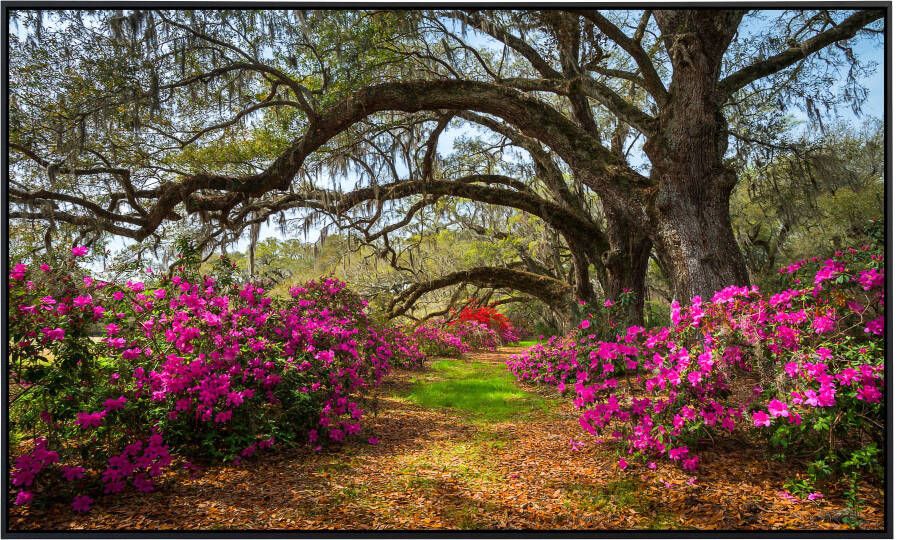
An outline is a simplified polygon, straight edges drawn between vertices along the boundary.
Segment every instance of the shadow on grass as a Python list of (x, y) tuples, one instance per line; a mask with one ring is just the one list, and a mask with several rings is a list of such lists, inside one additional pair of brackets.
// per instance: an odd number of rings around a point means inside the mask
[(503, 365), (461, 360), (439, 360), (432, 363), (430, 371), (422, 378), (417, 379), (407, 390), (401, 392), (400, 396), (424, 407), (454, 409), (467, 415), (477, 422), (496, 423), (539, 412), (547, 412), (550, 408), (550, 402), (541, 396), (523, 390), (516, 385), (512, 376)]

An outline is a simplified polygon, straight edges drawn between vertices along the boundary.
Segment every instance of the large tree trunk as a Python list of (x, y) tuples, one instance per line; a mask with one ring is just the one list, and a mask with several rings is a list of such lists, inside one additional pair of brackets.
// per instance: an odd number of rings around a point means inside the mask
[(669, 176), (677, 180), (662, 183), (656, 204), (657, 215), (654, 236), (658, 254), (668, 270), (674, 297), (681, 301), (686, 301), (697, 295), (706, 298), (714, 292), (728, 285), (749, 283), (749, 278), (742, 254), (735, 240), (729, 216), (729, 199), (732, 183), (725, 173), (701, 175), (702, 183), (698, 187), (691, 176)]
[(571, 244), (573, 277), (576, 299), (588, 302), (594, 302), (596, 298), (595, 292), (591, 282), (590, 271), (590, 260), (588, 256), (588, 251), (581, 246), (576, 244)]
[(644, 320), (643, 314), (646, 291), (646, 275), (652, 244), (644, 229), (631, 220), (626, 218), (624, 213), (604, 205), (606, 218), (609, 249), (600, 256), (605, 269), (604, 291), (607, 298), (617, 301), (624, 292), (631, 292), (632, 298), (625, 308), (623, 323), (629, 325), (642, 325)]
[(732, 230), (729, 214), (729, 199), (737, 176), (723, 161), (727, 145), (727, 126), (721, 111), (723, 96), (718, 88), (721, 60), (740, 22), (742, 12), (718, 10), (655, 11), (655, 17), (664, 34), (665, 44), (674, 68), (668, 100), (660, 110), (656, 131), (646, 142), (645, 150), (653, 166), (652, 176), (658, 181), (656, 197), (651, 210), (653, 225), (652, 237), (659, 255), (669, 270), (674, 296), (682, 302), (695, 295), (706, 296), (727, 285), (748, 283), (749, 275)]

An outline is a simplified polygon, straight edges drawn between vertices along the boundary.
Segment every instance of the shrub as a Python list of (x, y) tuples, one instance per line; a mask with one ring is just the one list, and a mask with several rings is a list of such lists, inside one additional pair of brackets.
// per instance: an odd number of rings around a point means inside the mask
[(459, 312), (457, 318), (447, 321), (442, 318), (432, 318), (414, 328), (413, 335), (421, 348), (427, 355), (438, 356), (458, 357), (472, 349), (494, 350), (500, 345), (519, 341), (519, 335), (504, 315), (489, 307), (470, 308), (466, 307)]
[(448, 329), (461, 339), (467, 345), (473, 349), (478, 349), (494, 351), (502, 342), (501, 338), (497, 331), (491, 328), (487, 325), (473, 320), (456, 320), (449, 324)]
[(10, 405), (11, 430), (23, 440), (11, 474), (18, 504), (56, 493), (76, 496), (72, 507), (85, 512), (93, 501), (86, 493), (119, 493), (129, 484), (141, 491), (153, 490), (153, 480), (177, 460), (209, 462), (244, 459), (279, 442), (307, 441), (316, 445), (361, 433), (366, 391), (379, 382), (395, 358), (400, 363), (421, 363), (423, 356), (409, 337), (396, 330), (373, 325), (366, 314), (366, 302), (332, 277), (292, 288), (290, 300), (276, 300), (255, 284), (221, 283), (212, 277), (152, 276), (145, 282), (110, 283), (81, 274), (75, 261), (87, 248), (75, 247), (72, 258), (57, 266), (16, 264), (10, 271), (9, 298), (10, 382), (16, 393)]
[(471, 346), (463, 342), (461, 338), (453, 332), (446, 325), (443, 319), (435, 318), (427, 321), (417, 326), (413, 331), (413, 336), (417, 341), (419, 348), (428, 356), (436, 356), (459, 357), (464, 353), (471, 350)]
[[(467, 306), (460, 311), (456, 320), (452, 321), (449, 325), (462, 327), (467, 323), (477, 323), (494, 331), (501, 344), (513, 343), (520, 340), (518, 333), (506, 316), (492, 307), (487, 306), (475, 307)], [(481, 335), (487, 332), (474, 325), (470, 325), (470, 328), (462, 331), (468, 333), (476, 333)], [(483, 347), (474, 345), (475, 348), (495, 348), (498, 344), (490, 347), (489, 342), (492, 336), (482, 338), (487, 344)]]
[(810, 456), (808, 472), (812, 481), (833, 473), (846, 473), (854, 484), (860, 471), (880, 468), (884, 434), (883, 383), (885, 294), (881, 252), (867, 247), (837, 252), (832, 259), (800, 261), (782, 269), (782, 290), (766, 296), (755, 287), (726, 287), (707, 301), (697, 296), (687, 305), (671, 304), (671, 325), (647, 330), (633, 325), (610, 340), (599, 339), (589, 317), (568, 335), (531, 348), (507, 361), (509, 369), (521, 380), (555, 385), (561, 393), (573, 393), (583, 429), (597, 437), (609, 434), (632, 460), (648, 462), (660, 456), (675, 461), (688, 470), (698, 468), (700, 447), (709, 435), (740, 430), (768, 443), (779, 456)]

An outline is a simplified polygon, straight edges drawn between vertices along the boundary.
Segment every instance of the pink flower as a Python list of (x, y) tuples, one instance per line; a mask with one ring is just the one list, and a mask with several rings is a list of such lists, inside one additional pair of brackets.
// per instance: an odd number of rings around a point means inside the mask
[(128, 399), (121, 395), (118, 399), (107, 399), (104, 403), (104, 407), (107, 412), (123, 409)]
[(628, 466), (628, 462), (623, 458), (618, 459), (618, 466), (621, 470), (625, 470)]
[(75, 512), (84, 513), (88, 512), (94, 502), (92, 498), (86, 495), (77, 495), (73, 500), (72, 504), (72, 508)]
[(106, 415), (106, 410), (92, 413), (84, 412), (80, 412), (76, 414), (76, 421), (82, 429), (87, 429), (93, 427), (99, 427), (101, 424), (103, 419)]
[(149, 493), (153, 491), (155, 487), (153, 481), (142, 474), (134, 476), (132, 482), (135, 488), (142, 493)]
[(796, 502), (798, 499), (788, 492), (786, 491), (780, 491), (776, 493), (782, 498), (789, 501), (790, 502)]
[(16, 497), (15, 501), (15, 505), (20, 506), (28, 505), (32, 502), (33, 498), (33, 492), (22, 490), (24, 491), (19, 491)]
[(787, 362), (784, 367), (784, 371), (789, 377), (794, 378), (798, 373), (798, 364), (794, 362)]
[(83, 245), (79, 245), (81, 246), (77, 246), (73, 247), (71, 251), (73, 256), (78, 257), (85, 256), (88, 252), (88, 247)]
[(85, 473), (85, 468), (78, 466), (63, 466), (63, 474), (64, 478), (68, 481), (73, 481), (77, 479), (83, 478)]
[(144, 290), (145, 286), (143, 282), (133, 282), (129, 280), (126, 284), (129, 289), (136, 293), (142, 292)]
[(815, 277), (815, 284), (818, 285), (825, 281), (832, 279), (840, 272), (844, 271), (844, 264), (830, 259), (828, 259), (817, 273)]
[(61, 328), (57, 328), (53, 329), (46, 328), (42, 330), (49, 340), (60, 341), (64, 340), (65, 336), (65, 330)]
[(758, 427), (765, 426), (770, 426), (770, 418), (765, 412), (761, 411), (757, 411), (752, 414), (752, 417), (754, 426)]
[(879, 336), (883, 335), (884, 327), (884, 316), (882, 315), (871, 321), (867, 323), (866, 327), (864, 328), (864, 332)]
[(883, 286), (885, 278), (883, 274), (879, 273), (875, 268), (871, 269), (860, 271), (857, 278), (856, 278), (864, 290), (869, 290), (873, 288), (879, 288)]
[(807, 500), (813, 501), (816, 500), (821, 499), (824, 497), (822, 493), (818, 492), (813, 492), (809, 494), (808, 493)]
[[(788, 416), (788, 408), (786, 404), (777, 399), (773, 399), (768, 403), (768, 408), (769, 412), (773, 418), (779, 417), (783, 417)], [(769, 425), (768, 420), (765, 425)]]
[(579, 325), (579, 328), (584, 330), (589, 328), (590, 326), (590, 321), (587, 319), (583, 319)]
[(820, 405), (818, 396), (817, 392), (811, 389), (807, 389), (803, 395), (805, 396), (803, 402), (808, 405), (816, 407)]
[(871, 403), (876, 403), (881, 402), (882, 394), (876, 387), (866, 384), (861, 387), (857, 392), (857, 399), (861, 401), (865, 401)]
[(379, 438), (373, 436), (368, 439), (368, 443), (372, 445), (376, 445), (380, 442)]
[(835, 321), (832, 317), (828, 316), (819, 316), (814, 318), (812, 325), (815, 333), (820, 334), (828, 333), (834, 331), (836, 327)]
[(27, 264), (19, 263), (14, 266), (12, 271), (10, 273), (10, 279), (15, 281), (19, 281), (23, 280), (26, 274), (27, 270)]
[(848, 386), (855, 381), (859, 380), (859, 376), (857, 371), (849, 367), (842, 370), (839, 374), (835, 375), (835, 377), (839, 382), (840, 386)]

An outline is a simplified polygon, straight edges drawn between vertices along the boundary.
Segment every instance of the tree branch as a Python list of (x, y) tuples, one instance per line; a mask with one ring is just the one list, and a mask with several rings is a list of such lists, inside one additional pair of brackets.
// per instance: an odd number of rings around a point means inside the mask
[(868, 24), (884, 17), (885, 11), (873, 9), (858, 11), (846, 18), (843, 22), (776, 55), (757, 62), (739, 70), (725, 78), (719, 84), (719, 88), (722, 93), (727, 96), (752, 82), (782, 70), (830, 45), (839, 41), (851, 38)]
[(668, 94), (650, 58), (641, 45), (639, 41), (629, 37), (620, 29), (596, 10), (586, 10), (572, 10), (572, 12), (583, 17), (592, 23), (604, 34), (627, 52), (636, 63), (645, 83), (644, 87), (659, 104), (667, 100)]
[(400, 316), (409, 310), (420, 297), (429, 292), (461, 283), (467, 283), (484, 287), (507, 288), (528, 294), (555, 308), (562, 307), (571, 301), (574, 290), (566, 283), (551, 277), (514, 269), (494, 267), (475, 267), (470, 269), (451, 273), (435, 279), (415, 284), (398, 294), (389, 305), (390, 318)]

